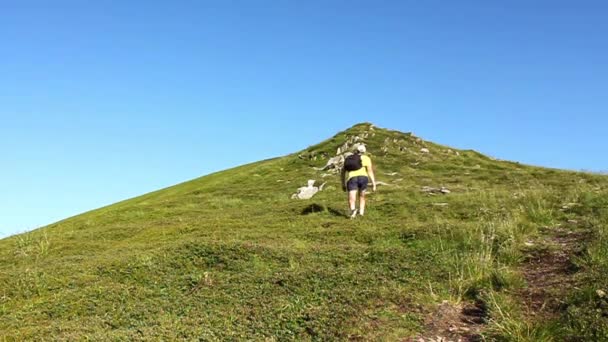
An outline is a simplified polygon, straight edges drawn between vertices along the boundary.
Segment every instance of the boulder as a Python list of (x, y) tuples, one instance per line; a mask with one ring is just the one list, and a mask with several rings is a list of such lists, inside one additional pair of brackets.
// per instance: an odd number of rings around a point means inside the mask
[[(307, 186), (298, 188), (296, 193), (292, 195), (291, 199), (309, 199), (313, 197), (320, 189), (319, 188), (314, 186), (315, 180), (308, 180), (308, 184)], [(324, 183), (322, 186), (326, 185)]]

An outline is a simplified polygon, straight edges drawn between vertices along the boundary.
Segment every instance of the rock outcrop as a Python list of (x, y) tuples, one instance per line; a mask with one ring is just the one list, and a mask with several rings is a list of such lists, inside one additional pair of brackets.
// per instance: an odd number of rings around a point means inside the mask
[(315, 180), (308, 180), (308, 182), (307, 186), (298, 188), (296, 193), (292, 195), (291, 199), (309, 199), (313, 197), (317, 192), (322, 191), (326, 183), (324, 183), (319, 187), (314, 186)]

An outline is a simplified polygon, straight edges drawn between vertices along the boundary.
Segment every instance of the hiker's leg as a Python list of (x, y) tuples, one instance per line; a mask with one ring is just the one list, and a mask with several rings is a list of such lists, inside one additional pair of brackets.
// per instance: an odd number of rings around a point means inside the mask
[(348, 192), (348, 197), (349, 207), (351, 211), (356, 209), (356, 202), (357, 190), (353, 190)]
[(365, 211), (366, 199), (365, 197), (368, 183), (368, 178), (366, 177), (359, 177), (358, 183), (360, 195), (360, 207), (359, 211), (360, 215), (364, 215)]
[(364, 215), (365, 210), (366, 200), (365, 196), (366, 192), (365, 190), (364, 190), (360, 192), (360, 207), (359, 211), (360, 215)]

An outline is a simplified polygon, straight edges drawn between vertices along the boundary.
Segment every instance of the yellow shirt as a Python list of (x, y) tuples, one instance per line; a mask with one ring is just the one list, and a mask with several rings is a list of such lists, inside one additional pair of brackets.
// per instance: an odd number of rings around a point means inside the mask
[(364, 176), (369, 177), (369, 176), (367, 172), (367, 168), (372, 166), (371, 159), (366, 155), (361, 155), (362, 168), (354, 171), (351, 171), (347, 172), (346, 182), (347, 181), (354, 177), (360, 176)]

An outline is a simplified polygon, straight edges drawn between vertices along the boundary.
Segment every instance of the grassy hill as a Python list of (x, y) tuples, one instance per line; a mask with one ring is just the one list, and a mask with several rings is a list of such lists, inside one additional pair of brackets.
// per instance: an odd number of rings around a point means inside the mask
[[(277, 340), (403, 340), (441, 336), (449, 338), (507, 340), (599, 340), (608, 338), (607, 270), (608, 177), (542, 168), (491, 159), (474, 151), (458, 150), (428, 142), (409, 134), (359, 124), (299, 153), (230, 169), (70, 218), (35, 231), (0, 240), (0, 338), (7, 340)], [(377, 180), (388, 183), (369, 196), (366, 216), (351, 220), (345, 218), (346, 201), (336, 173), (315, 169), (358, 140), (366, 143), (375, 165)], [(310, 200), (290, 199), (298, 187), (305, 186), (308, 178), (326, 186)], [(449, 188), (449, 194), (431, 194), (420, 190), (425, 186)]]

